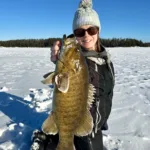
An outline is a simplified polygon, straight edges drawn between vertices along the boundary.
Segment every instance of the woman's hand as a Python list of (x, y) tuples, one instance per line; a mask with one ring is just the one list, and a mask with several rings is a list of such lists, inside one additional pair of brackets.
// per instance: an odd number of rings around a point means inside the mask
[(56, 62), (58, 58), (59, 53), (61, 46), (62, 45), (60, 41), (56, 41), (51, 48), (51, 55), (50, 59), (52, 62)]

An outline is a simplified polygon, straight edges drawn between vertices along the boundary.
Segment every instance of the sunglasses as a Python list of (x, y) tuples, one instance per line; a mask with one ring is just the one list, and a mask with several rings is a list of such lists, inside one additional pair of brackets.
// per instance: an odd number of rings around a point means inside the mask
[(85, 32), (87, 31), (89, 35), (92, 35), (90, 36), (97, 34), (99, 30), (99, 28), (95, 26), (91, 27), (90, 27), (87, 29), (80, 28), (75, 30), (74, 31), (74, 35), (77, 37), (81, 37), (85, 36)]

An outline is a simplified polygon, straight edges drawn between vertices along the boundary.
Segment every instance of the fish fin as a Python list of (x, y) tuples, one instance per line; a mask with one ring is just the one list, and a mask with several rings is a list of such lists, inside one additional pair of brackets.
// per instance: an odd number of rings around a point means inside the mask
[(58, 133), (58, 129), (54, 120), (54, 116), (52, 112), (44, 122), (42, 126), (42, 131), (46, 134), (50, 134), (54, 135)]
[(44, 73), (43, 77), (46, 78), (51, 74), (54, 72), (49, 72), (45, 74)]
[(88, 98), (88, 109), (90, 109), (94, 100), (94, 95), (96, 92), (96, 91), (95, 87), (91, 84), (89, 84)]
[(59, 91), (63, 93), (67, 93), (67, 92), (69, 88), (69, 77), (67, 73), (62, 73), (64, 74), (58, 74), (55, 78), (55, 82)]
[(44, 77), (45, 79), (41, 81), (43, 84), (53, 84), (54, 83), (55, 73), (56, 72), (50, 72), (44, 75)]
[(87, 111), (85, 115), (84, 117), (83, 115), (83, 118), (80, 123), (80, 124), (75, 131), (74, 135), (75, 134), (77, 136), (85, 136), (91, 133), (93, 129), (93, 119), (89, 110), (87, 108)]

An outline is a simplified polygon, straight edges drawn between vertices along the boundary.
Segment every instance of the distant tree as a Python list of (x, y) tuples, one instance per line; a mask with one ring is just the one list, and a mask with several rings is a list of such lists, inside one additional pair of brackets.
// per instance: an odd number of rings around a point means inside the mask
[[(0, 41), (0, 46), (9, 47), (51, 47), (56, 40), (63, 40), (60, 38), (49, 38), (47, 39), (22, 39), (12, 40), (4, 41)], [(143, 46), (147, 47), (150, 46), (150, 43), (144, 43), (140, 40), (133, 39), (127, 38), (123, 39), (119, 38), (106, 39), (102, 39), (102, 38), (100, 39), (102, 44), (107, 47), (127, 47), (136, 46), (140, 46), (144, 47)]]

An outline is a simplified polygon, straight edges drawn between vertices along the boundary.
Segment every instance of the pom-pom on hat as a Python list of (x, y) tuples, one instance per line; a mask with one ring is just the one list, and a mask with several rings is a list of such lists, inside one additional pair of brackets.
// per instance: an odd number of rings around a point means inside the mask
[(75, 13), (73, 21), (73, 26), (72, 24), (73, 31), (78, 28), (84, 25), (91, 25), (99, 27), (99, 32), (101, 29), (101, 27), (99, 17), (97, 13), (93, 8), (92, 10), (92, 0), (81, 0), (79, 4), (79, 7)]

